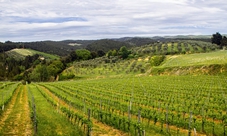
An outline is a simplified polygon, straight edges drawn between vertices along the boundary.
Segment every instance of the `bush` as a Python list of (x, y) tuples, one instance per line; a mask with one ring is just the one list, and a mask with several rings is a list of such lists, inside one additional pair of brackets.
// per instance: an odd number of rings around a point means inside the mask
[(72, 79), (76, 76), (74, 74), (62, 75), (62, 73), (59, 77), (60, 82), (62, 80), (64, 80)]
[(151, 66), (158, 66), (164, 61), (165, 57), (164, 55), (157, 55), (152, 57), (151, 58), (150, 60)]

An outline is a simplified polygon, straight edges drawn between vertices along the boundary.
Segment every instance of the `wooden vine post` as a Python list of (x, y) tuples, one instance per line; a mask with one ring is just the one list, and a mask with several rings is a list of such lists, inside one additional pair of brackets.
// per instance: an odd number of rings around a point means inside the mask
[(192, 116), (192, 112), (190, 111), (189, 126), (188, 129), (188, 136), (192, 135), (191, 134), (191, 128)]
[[(2, 103), (3, 103), (2, 107), (2, 111), (4, 111), (4, 93), (2, 93)], [(4, 91), (5, 89), (5, 82), (4, 85), (3, 84), (4, 87)]]
[(166, 106), (166, 130), (168, 134), (169, 132), (168, 119), (168, 106)]
[(4, 99), (3, 101), (4, 97), (4, 93), (2, 93), (2, 103), (3, 103), (2, 107), (2, 111), (4, 111)]
[(131, 110), (131, 103), (132, 105), (131, 101), (131, 99), (129, 104), (128, 111), (128, 119), (130, 122), (131, 118), (131, 112), (130, 114)]
[(84, 106), (84, 114), (86, 114), (86, 107), (85, 98), (83, 98)]
[(139, 109), (138, 112), (138, 126), (139, 124), (138, 131), (138, 136), (140, 136), (140, 122), (141, 114)]
[(34, 132), (36, 136), (37, 130), (37, 125), (36, 112), (36, 106), (34, 102), (34, 96), (32, 96), (32, 107), (34, 114), (33, 120), (34, 124)]
[[(91, 124), (89, 124), (88, 125), (88, 131), (87, 129), (88, 133), (87, 131), (87, 136), (91, 136), (91, 133), (92, 129), (90, 125)], [(89, 123), (90, 123), (90, 107), (88, 110), (88, 123)]]

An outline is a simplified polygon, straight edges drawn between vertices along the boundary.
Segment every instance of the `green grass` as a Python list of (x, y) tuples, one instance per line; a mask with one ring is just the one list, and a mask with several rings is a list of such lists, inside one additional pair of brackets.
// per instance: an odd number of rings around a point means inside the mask
[[(223, 124), (220, 123), (223, 117), (226, 116), (226, 105), (225, 101), (227, 93), (226, 90), (226, 78), (223, 76), (193, 76), (188, 76), (136, 76), (129, 76), (121, 77), (90, 80), (69, 81), (48, 83), (44, 83), (49, 89), (54, 91), (70, 101), (83, 104), (82, 103), (86, 102), (86, 107), (94, 108), (91, 110), (94, 111), (100, 108), (100, 102), (102, 102), (102, 107), (104, 111), (117, 117), (127, 117), (129, 101), (132, 101), (132, 107), (131, 112), (133, 116), (133, 119), (136, 123), (138, 110), (140, 109), (142, 114), (142, 124), (145, 128), (147, 135), (156, 135), (153, 133), (162, 134), (160, 132), (162, 128), (160, 124), (162, 118), (163, 120), (165, 125), (166, 114), (167, 114), (166, 110), (168, 107), (168, 120), (176, 129), (170, 129), (171, 135), (177, 135), (177, 127), (185, 131), (180, 131), (181, 135), (187, 135), (188, 124), (189, 120), (188, 116), (191, 110), (193, 115), (196, 120), (192, 122), (192, 128), (195, 127), (198, 133), (204, 133), (207, 135), (212, 135), (212, 128), (213, 118), (215, 115), (215, 128), (214, 133), (217, 135), (223, 135)], [(154, 118), (151, 118), (151, 121), (149, 125), (147, 120), (150, 116), (154, 117), (155, 113), (158, 117), (158, 122), (155, 126), (153, 122)], [(204, 128), (205, 132), (202, 132), (202, 115), (206, 116), (206, 122)], [(167, 135), (167, 133), (164, 125), (163, 135)], [(183, 115), (184, 111), (187, 114), (185, 118)], [(114, 122), (114, 119), (110, 119), (109, 122)], [(134, 134), (133, 128), (130, 132)], [(113, 110), (109, 110), (109, 106)], [(124, 111), (124, 116), (121, 112)], [(58, 90), (55, 89), (57, 86)]]
[(44, 57), (44, 58), (49, 59), (57, 59), (60, 57), (58, 56), (46, 53), (33, 50), (29, 49), (14, 49), (12, 50), (11, 50), (5, 53), (9, 54), (8, 55), (17, 59), (24, 59), (25, 57), (30, 55), (31, 56), (35, 55), (36, 54), (37, 54)]
[(7, 82), (1, 82), (0, 91), (0, 105), (3, 105), (12, 95), (15, 89), (17, 88), (18, 84), (19, 83)]
[[(32, 133), (32, 128), (31, 119), (29, 115), (29, 111), (27, 97), (27, 90), (23, 87), (25, 86), (20, 85), (16, 90), (13, 97), (10, 102), (6, 107), (2, 116), (1, 120), (3, 123), (2, 130), (1, 128), (0, 135), (31, 135)], [(5, 119), (3, 118), (6, 117)]]
[(24, 49), (14, 49), (10, 51), (13, 51), (24, 56), (29, 56), (30, 54), (30, 56), (34, 55), (30, 50)]
[(38, 54), (45, 57), (45, 58), (54, 59), (59, 59), (59, 56), (46, 53), (34, 50), (28, 49), (26, 49), (30, 51), (34, 54)]
[(215, 51), (217, 52), (204, 53), (194, 54), (180, 55), (168, 56), (166, 60), (160, 67), (167, 67), (184, 66), (189, 66), (202, 65), (219, 64), (223, 64), (227, 63), (227, 51)]
[(82, 135), (79, 133), (79, 129), (78, 131), (77, 126), (72, 125), (67, 119), (66, 117), (57, 112), (57, 110), (52, 107), (50, 103), (47, 102), (47, 101), (41, 94), (34, 85), (29, 85), (29, 87), (34, 96), (36, 107), (37, 116), (38, 124), (38, 129), (37, 135), (40, 136), (46, 136), (44, 135), (53, 136), (61, 135), (66, 136), (71, 136)]

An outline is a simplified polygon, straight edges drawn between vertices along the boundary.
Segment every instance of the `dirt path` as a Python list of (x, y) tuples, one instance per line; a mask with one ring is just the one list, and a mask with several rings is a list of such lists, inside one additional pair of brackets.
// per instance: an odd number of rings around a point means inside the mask
[[(128, 136), (128, 134), (112, 127), (102, 123), (97, 120), (93, 118), (92, 119), (93, 125), (94, 125), (92, 129), (92, 136)], [(57, 102), (59, 102), (60, 105), (67, 107), (69, 107), (69, 105), (62, 100), (60, 99), (43, 86), (39, 86), (44, 92), (50, 96)], [(72, 109), (76, 112), (80, 112), (81, 111), (76, 111), (78, 110), (74, 108)]]
[(20, 85), (15, 92), (8, 106), (6, 107), (6, 111), (4, 112), (0, 118), (0, 135), (10, 135), (27, 136), (31, 136), (32, 134), (32, 123), (30, 118), (30, 114), (28, 100), (28, 96), (26, 88), (26, 86), (24, 86)]

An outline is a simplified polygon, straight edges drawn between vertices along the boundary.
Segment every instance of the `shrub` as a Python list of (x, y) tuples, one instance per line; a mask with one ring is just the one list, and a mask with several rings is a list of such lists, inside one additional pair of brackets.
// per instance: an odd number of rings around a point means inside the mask
[(76, 76), (74, 74), (62, 75), (62, 73), (59, 77), (60, 82), (62, 80), (64, 80), (72, 79)]
[(165, 57), (164, 55), (157, 55), (152, 57), (151, 58), (150, 60), (151, 66), (158, 66), (164, 61)]

